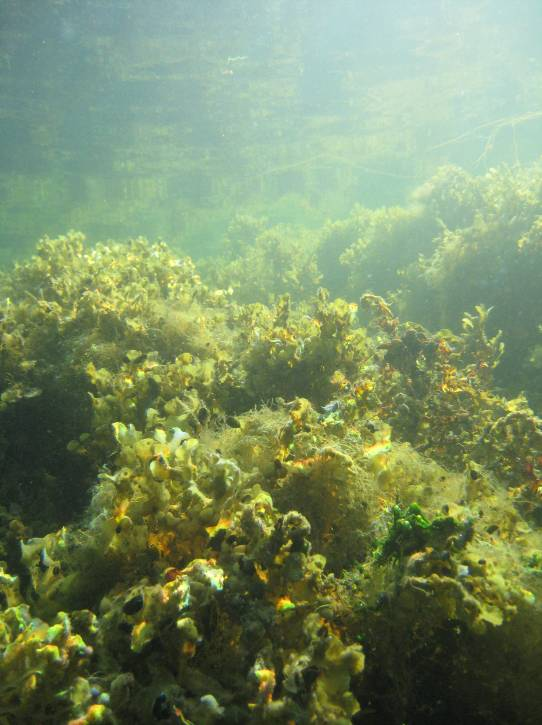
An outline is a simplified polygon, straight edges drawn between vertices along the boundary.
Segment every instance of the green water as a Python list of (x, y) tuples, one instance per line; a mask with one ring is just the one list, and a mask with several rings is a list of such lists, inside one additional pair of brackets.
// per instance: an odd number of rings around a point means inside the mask
[(93, 241), (142, 235), (160, 237), (196, 256), (216, 254), (229, 221), (238, 211), (317, 228), (326, 219), (344, 216), (356, 202), (371, 206), (400, 203), (441, 164), (452, 162), (478, 174), (499, 163), (525, 164), (539, 156), (542, 127), (542, 53), (539, 42), (542, 13), (540, 2), (417, 0), (409, 3), (354, 0), (273, 0), (125, 1), (117, 2), (54, 0), (31, 1), (3, 0), (0, 4), (0, 254), (4, 261), (31, 249), (40, 236), (79, 228)]

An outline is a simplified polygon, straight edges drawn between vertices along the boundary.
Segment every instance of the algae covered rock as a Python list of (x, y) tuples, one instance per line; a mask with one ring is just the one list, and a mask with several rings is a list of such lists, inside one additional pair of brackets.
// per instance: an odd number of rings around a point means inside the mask
[[(534, 724), (540, 676), (533, 645), (540, 641), (542, 425), (524, 397), (510, 398), (494, 385), (506, 351), (506, 334), (490, 328), (494, 312), (478, 301), (459, 317), (460, 329), (432, 331), (395, 313), (396, 302), (364, 289), (359, 305), (319, 289), (300, 302), (277, 284), (271, 308), (259, 300), (244, 305), (235, 291), (204, 286), (191, 260), (175, 258), (166, 247), (141, 240), (86, 248), (80, 235), (73, 233), (55, 240), (43, 239), (35, 257), (3, 277), (2, 358), (1, 455), (5, 501), (0, 511), (0, 711), (6, 722), (81, 723), (275, 723), (440, 722), (448, 711), (459, 721), (500, 722), (498, 692), (510, 692), (506, 718)], [(447, 170), (424, 203), (454, 219), (467, 198), (476, 199), (478, 185)], [(378, 233), (388, 227), (390, 241), (401, 227), (419, 223), (419, 212), (388, 211), (379, 215), (361, 214), (357, 226), (373, 230), (346, 254), (376, 254)], [(532, 690), (506, 666), (509, 655), (526, 674)], [(462, 224), (475, 223), (466, 203)], [(358, 326), (359, 308), (369, 327)]]

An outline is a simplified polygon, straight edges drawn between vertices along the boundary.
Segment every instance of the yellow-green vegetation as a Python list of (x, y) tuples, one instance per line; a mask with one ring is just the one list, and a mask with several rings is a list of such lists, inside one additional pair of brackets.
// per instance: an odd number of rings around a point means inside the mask
[[(541, 629), (542, 566), (542, 423), (522, 397), (508, 398), (494, 383), (507, 335), (487, 330), (494, 313), (478, 301), (457, 319), (458, 331), (432, 332), (397, 315), (390, 301), (367, 289), (353, 302), (323, 290), (273, 279), (256, 295), (266, 264), (242, 265), (211, 271), (222, 287), (203, 283), (192, 261), (142, 239), (87, 248), (80, 234), (42, 240), (34, 257), (3, 276), (0, 327), (1, 374), (0, 717), (4, 722), (72, 723), (258, 723), (441, 722), (450, 711), (458, 723), (535, 723), (542, 679), (537, 657)], [(253, 253), (274, 247), (260, 230)], [(420, 214), (395, 212), (393, 218), (408, 226)]]
[(211, 282), (216, 286), (228, 288), (236, 292), (236, 299), (243, 303), (263, 302), (269, 304), (287, 292), (295, 301), (305, 300), (316, 292), (322, 275), (318, 271), (316, 256), (317, 234), (301, 227), (278, 225), (267, 228), (265, 219), (238, 214), (230, 224), (223, 242), (223, 257), (213, 257), (202, 266)]
[(234, 222), (225, 241), (229, 256), (226, 265), (208, 278), (226, 286), (231, 283), (238, 301), (267, 303), (286, 291), (295, 299), (305, 299), (321, 283), (333, 294), (354, 303), (367, 291), (395, 299), (404, 318), (423, 324), (433, 331), (444, 328), (459, 332), (463, 313), (483, 303), (491, 313), (487, 327), (491, 336), (502, 330), (506, 348), (496, 374), (497, 383), (513, 396), (525, 391), (538, 411), (541, 405), (540, 365), (542, 301), (539, 291), (542, 261), (542, 161), (528, 166), (492, 168), (482, 176), (475, 176), (455, 166), (443, 166), (433, 177), (411, 194), (408, 205), (371, 209), (357, 205), (346, 219), (326, 223), (319, 231), (277, 227), (265, 228), (264, 222), (243, 217)]

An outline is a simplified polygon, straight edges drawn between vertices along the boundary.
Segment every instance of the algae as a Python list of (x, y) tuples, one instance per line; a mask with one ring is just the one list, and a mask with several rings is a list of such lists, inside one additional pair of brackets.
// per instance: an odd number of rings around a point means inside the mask
[[(374, 722), (408, 722), (426, 711), (428, 722), (438, 722), (445, 707), (459, 719), (498, 711), (495, 693), (506, 686), (512, 711), (531, 723), (539, 674), (532, 644), (540, 623), (541, 422), (525, 400), (496, 387), (495, 380), (506, 350), (507, 334), (489, 329), (494, 312), (479, 303), (459, 317), (457, 330), (429, 331), (418, 322), (404, 321), (404, 303), (365, 290), (358, 304), (315, 287), (302, 294), (270, 283), (268, 301), (243, 301), (239, 286), (224, 289), (203, 281), (192, 261), (144, 239), (87, 247), (81, 234), (41, 240), (34, 257), (2, 276), (1, 338), (2, 501), (1, 522), (0, 704), (3, 721), (147, 723), (163, 719), (181, 723), (244, 722)], [(501, 654), (509, 651), (529, 676), (530, 690), (508, 670)], [(49, 424), (55, 454), (45, 460), (37, 432)]]

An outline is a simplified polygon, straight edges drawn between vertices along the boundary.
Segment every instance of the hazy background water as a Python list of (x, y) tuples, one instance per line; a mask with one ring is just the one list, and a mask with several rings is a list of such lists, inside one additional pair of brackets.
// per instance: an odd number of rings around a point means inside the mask
[(233, 214), (240, 211), (266, 215), (271, 222), (291, 221), (313, 226), (346, 213), (356, 201), (371, 206), (401, 202), (442, 163), (453, 162), (479, 174), (499, 163), (524, 164), (540, 156), (542, 131), (542, 3), (538, 0), (380, 0), (116, 0), (0, 0), (0, 261), (29, 250), (40, 235), (81, 228), (92, 241), (138, 235), (159, 236), (194, 255), (212, 254)]

